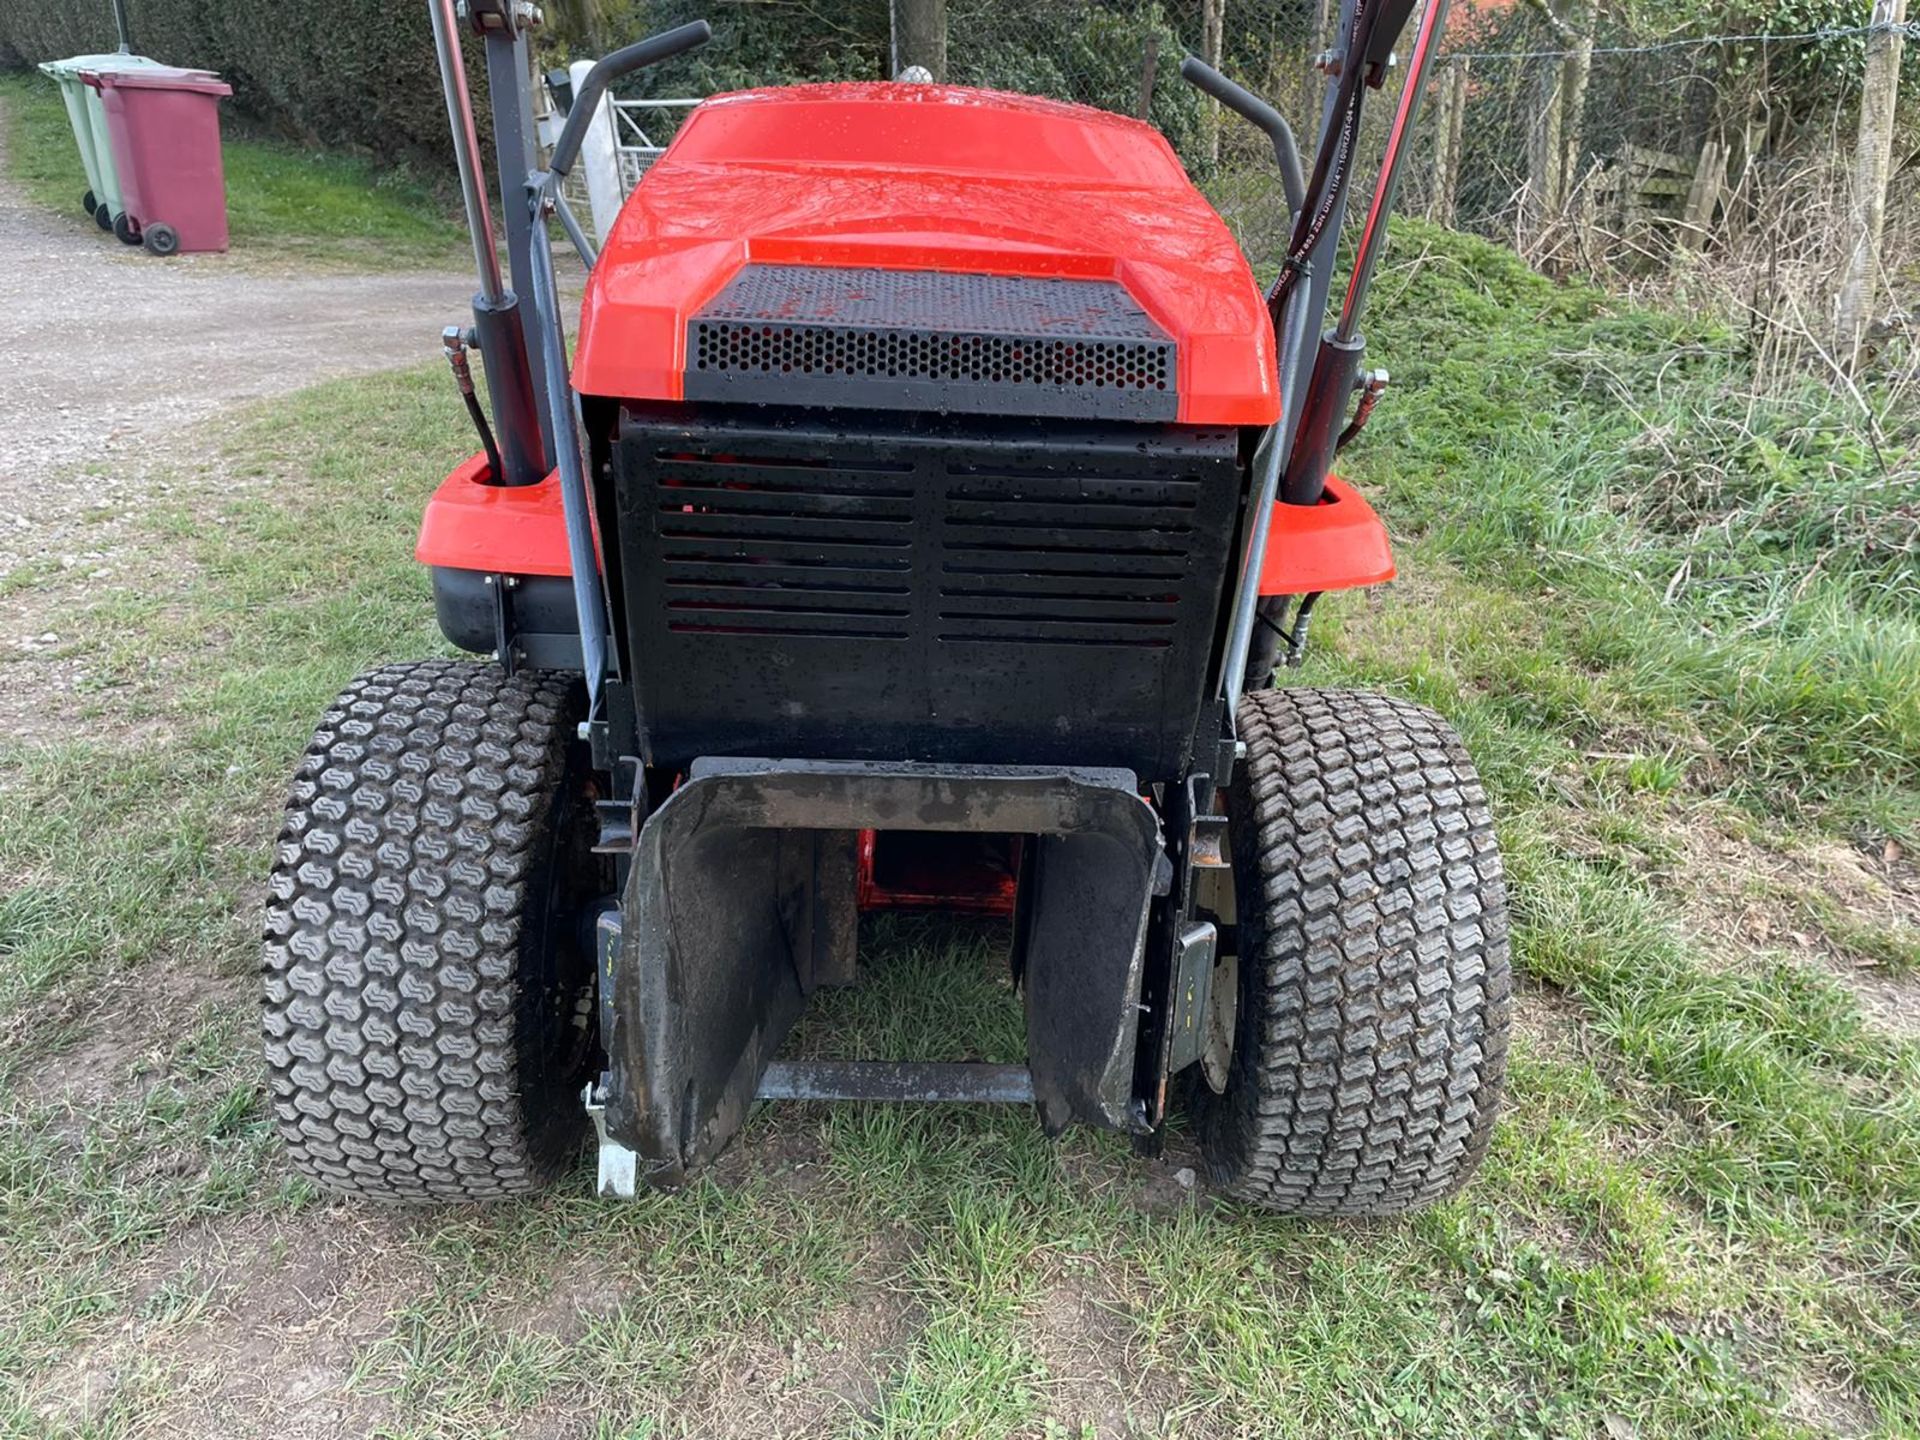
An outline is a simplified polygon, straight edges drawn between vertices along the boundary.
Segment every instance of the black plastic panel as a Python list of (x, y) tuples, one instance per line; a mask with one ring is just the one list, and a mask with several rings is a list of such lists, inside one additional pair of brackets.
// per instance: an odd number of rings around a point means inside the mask
[(615, 453), (614, 492), (626, 637), (650, 763), (678, 766), (703, 755), (1125, 766), (1149, 780), (1177, 775), (1191, 739), (1213, 644), (1238, 496), (1235, 435), (1227, 429), (699, 408), (682, 415), (626, 413)]
[(1177, 414), (1177, 346), (1117, 282), (749, 264), (689, 324), (685, 385), (687, 399), (1141, 420), (1173, 420)]

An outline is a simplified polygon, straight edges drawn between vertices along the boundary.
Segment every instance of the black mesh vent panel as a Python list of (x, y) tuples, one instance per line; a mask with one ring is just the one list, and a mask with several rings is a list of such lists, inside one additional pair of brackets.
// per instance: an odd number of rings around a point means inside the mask
[(1116, 282), (750, 264), (689, 324), (686, 398), (1165, 421), (1177, 415), (1177, 346)]

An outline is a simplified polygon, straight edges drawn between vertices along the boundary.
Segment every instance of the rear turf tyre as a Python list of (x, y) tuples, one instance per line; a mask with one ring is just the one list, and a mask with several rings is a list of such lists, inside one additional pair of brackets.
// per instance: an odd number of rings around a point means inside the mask
[(427, 662), (381, 668), (354, 680), (323, 718), (293, 781), (269, 887), (263, 958), (264, 1046), (272, 1110), (297, 1170), (331, 1191), (382, 1201), (426, 1203), (490, 1200), (534, 1192), (577, 1155), (585, 1121), (580, 1099), (591, 1043), (593, 963), (579, 942), (578, 908), (611, 886), (602, 861), (591, 854), (592, 807), (574, 733), (584, 708), (576, 680), (467, 663)]
[(1467, 1181), (1488, 1148), (1503, 1086), (1512, 988), (1503, 869), (1481, 784), (1456, 734), (1440, 716), (1422, 707), (1360, 691), (1286, 689), (1248, 695), (1241, 703), (1239, 732), (1249, 748), (1228, 795), (1239, 952), (1234, 1045), (1223, 1094), (1195, 1083), (1195, 1120), (1213, 1183), (1238, 1198), (1301, 1215), (1381, 1216), (1405, 1213), (1443, 1198)]

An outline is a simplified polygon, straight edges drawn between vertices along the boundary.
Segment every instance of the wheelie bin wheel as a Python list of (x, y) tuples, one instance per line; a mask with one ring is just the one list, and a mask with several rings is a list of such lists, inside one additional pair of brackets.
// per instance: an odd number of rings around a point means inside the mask
[(109, 206), (102, 202), (94, 213), (94, 217), (98, 226), (103, 230), (111, 233), (114, 229), (114, 219)]
[(1200, 1140), (1214, 1183), (1233, 1195), (1278, 1210), (1305, 1215), (1376, 1216), (1403, 1213), (1438, 1200), (1465, 1183), (1488, 1148), (1504, 1082), (1511, 993), (1508, 922), (1503, 869), (1481, 783), (1458, 737), (1444, 719), (1423, 707), (1361, 691), (1289, 689), (1250, 694), (1240, 703), (1240, 734), (1249, 748), (1228, 796), (1238, 931), (1237, 1008), (1229, 1023), (1232, 1057), (1216, 1070), (1223, 1087), (1196, 1079), (1192, 1091)]
[(85, 192), (82, 202), (85, 213), (91, 218), (95, 215), (99, 207), (99, 203), (93, 191), (90, 189)]
[(585, 1119), (580, 1096), (591, 1056), (595, 961), (582, 942), (581, 907), (613, 887), (606, 861), (591, 854), (593, 811), (576, 727), (586, 711), (578, 679), (524, 672), (509, 678), (496, 666), (436, 661), (383, 667), (353, 681), (324, 716), (295, 775), (269, 886), (263, 958), (264, 1046), (272, 1111), (296, 1169), (329, 1190), (377, 1200), (418, 1203), (484, 1201), (534, 1192), (577, 1154)]
[(160, 258), (170, 257), (179, 251), (180, 241), (178, 234), (172, 227), (162, 222), (155, 222), (143, 228), (142, 242), (149, 253)]
[(123, 212), (113, 217), (112, 228), (114, 235), (126, 245), (137, 246), (141, 244), (141, 233), (139, 228), (128, 214)]

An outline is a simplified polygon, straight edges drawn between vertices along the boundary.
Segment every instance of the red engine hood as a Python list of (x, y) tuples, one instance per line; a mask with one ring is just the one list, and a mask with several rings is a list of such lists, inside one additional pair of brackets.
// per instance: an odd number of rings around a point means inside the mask
[(749, 262), (1117, 280), (1179, 346), (1179, 418), (1183, 423), (1266, 425), (1279, 414), (1272, 335), (1261, 291), (1230, 232), (1188, 179), (1166, 140), (1146, 124), (1085, 107), (954, 86), (834, 83), (715, 96), (695, 111), (628, 201), (587, 286), (573, 379), (580, 393), (628, 399), (681, 399), (688, 322)]

